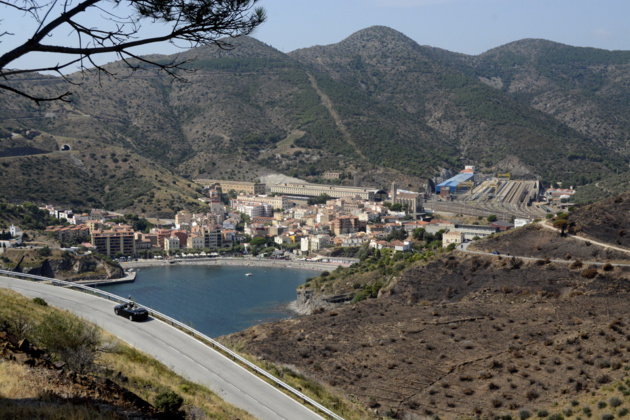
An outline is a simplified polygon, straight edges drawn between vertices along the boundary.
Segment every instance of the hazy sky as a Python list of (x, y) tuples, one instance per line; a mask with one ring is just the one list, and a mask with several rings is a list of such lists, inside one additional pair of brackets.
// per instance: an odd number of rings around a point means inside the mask
[(268, 11), (268, 21), (256, 31), (254, 37), (284, 52), (315, 45), (324, 45), (338, 42), (357, 31), (373, 25), (384, 25), (400, 31), (420, 44), (468, 54), (478, 54), (509, 42), (526, 38), (541, 38), (576, 46), (630, 50), (630, 1), (626, 0), (316, 0), (261, 0), (260, 4)]
[[(479, 54), (489, 49), (524, 38), (541, 38), (576, 46), (630, 50), (630, 0), (260, 0), (259, 5), (266, 9), (269, 20), (256, 30), (254, 37), (284, 52), (306, 47), (338, 43), (356, 31), (375, 25), (388, 26), (408, 36), (420, 44), (468, 54)], [(7, 7), (0, 7), (0, 34), (7, 32), (15, 35), (0, 36), (0, 55), (22, 43), (32, 35), (36, 28), (26, 15), (13, 13)], [(62, 58), (32, 54), (19, 61), (11, 63), (12, 68), (36, 68), (57, 63)], [(158, 53), (169, 54), (181, 51), (168, 44), (146, 46), (134, 52), (141, 54)], [(68, 28), (58, 30), (46, 43), (66, 43), (72, 38)], [(83, 17), (82, 24), (94, 27), (104, 22), (98, 12)], [(112, 55), (97, 60), (101, 63), (118, 59)], [(144, 29), (152, 32), (157, 30), (156, 26), (145, 25)], [(57, 8), (62, 7), (63, 2), (57, 2)], [(67, 0), (76, 5), (78, 0)], [(53, 12), (47, 21), (54, 18)]]

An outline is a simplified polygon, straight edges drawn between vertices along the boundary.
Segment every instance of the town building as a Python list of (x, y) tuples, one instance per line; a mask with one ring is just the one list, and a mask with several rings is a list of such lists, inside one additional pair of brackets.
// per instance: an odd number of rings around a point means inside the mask
[(500, 228), (490, 226), (472, 225), (455, 224), (452, 230), (458, 232), (463, 232), (465, 240), (471, 240), (475, 238), (475, 237), (482, 238), (498, 232)]
[(110, 230), (93, 230), (91, 236), (91, 244), (96, 248), (99, 253), (112, 257), (119, 253), (128, 256), (136, 255), (136, 244), (133, 229), (129, 226), (123, 225), (121, 226), (112, 226)]
[(331, 241), (330, 236), (326, 235), (317, 235), (311, 236), (301, 238), (300, 247), (301, 252), (315, 252), (320, 250), (330, 245)]
[(385, 241), (380, 241), (373, 239), (369, 243), (370, 248), (381, 250), (382, 249), (389, 249), (398, 252), (398, 251), (403, 252), (411, 250), (411, 241), (393, 241), (389, 242)]
[(407, 208), (407, 213), (414, 215), (422, 211), (423, 195), (417, 192), (408, 191), (402, 190), (398, 190), (395, 182), (394, 182), (391, 189), (390, 196), (392, 205), (396, 204), (400, 204)]
[(231, 205), (232, 209), (241, 213), (245, 214), (251, 218), (258, 217), (273, 217), (273, 208), (271, 204), (254, 201), (231, 200)]
[(445, 232), (442, 236), (442, 243), (443, 247), (446, 247), (452, 243), (458, 245), (456, 244), (460, 244), (464, 242), (464, 233), (460, 231), (448, 231), (450, 232)]
[(513, 228), (514, 224), (511, 223), (506, 221), (497, 221), (489, 223), (490, 226), (498, 228), (501, 231), (506, 231)]
[(281, 209), (283, 210), (291, 207), (291, 206), (287, 197), (283, 195), (270, 196), (264, 195), (260, 196), (238, 195), (237, 200), (244, 202), (252, 202), (263, 203), (271, 205), (273, 209)]
[(194, 249), (203, 249), (204, 247), (204, 236), (202, 236), (195, 234), (191, 234), (187, 239), (187, 248)]
[(212, 250), (220, 248), (222, 245), (222, 237), (221, 230), (217, 225), (212, 228), (208, 228), (204, 230), (204, 248), (208, 248)]
[(345, 234), (355, 233), (359, 231), (361, 224), (358, 217), (354, 216), (342, 216), (333, 220), (331, 228), (332, 233), (337, 236)]
[(83, 241), (88, 239), (90, 235), (90, 230), (88, 226), (84, 225), (72, 225), (68, 226), (50, 226), (46, 228), (45, 233), (49, 233), (54, 235), (61, 242), (71, 243)]
[(184, 210), (182, 210), (175, 215), (175, 223), (177, 226), (181, 226), (182, 224), (186, 224), (190, 225), (192, 222), (192, 214)]
[(167, 251), (179, 250), (180, 248), (180, 241), (178, 237), (174, 235), (164, 239), (164, 250)]

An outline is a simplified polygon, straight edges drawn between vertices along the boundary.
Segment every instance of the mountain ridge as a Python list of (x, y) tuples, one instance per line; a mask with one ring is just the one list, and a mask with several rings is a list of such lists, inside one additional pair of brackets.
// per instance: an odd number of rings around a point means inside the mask
[[(522, 176), (573, 185), (592, 184), (617, 172), (626, 173), (630, 147), (630, 52), (617, 52), (575, 47), (539, 39), (520, 40), (471, 56), (420, 45), (391, 27), (375, 26), (353, 33), (339, 43), (299, 49), (286, 54), (249, 36), (233, 40), (233, 50), (200, 47), (176, 55), (153, 56), (165, 62), (180, 58), (192, 72), (177, 73), (189, 81), (184, 84), (152, 69), (141, 69), (132, 74), (119, 62), (107, 65), (118, 74), (118, 79), (87, 77), (75, 90), (73, 104), (54, 103), (35, 108), (26, 99), (0, 96), (0, 109), (6, 117), (0, 124), (3, 128), (35, 128), (53, 136), (73, 138), (88, 144), (122, 147), (184, 177), (206, 176), (247, 180), (272, 171), (322, 183), (323, 172), (344, 170), (357, 178), (345, 181), (383, 187), (394, 180), (417, 190), (444, 168), (457, 169), (468, 163), (488, 172), (510, 170), (505, 161), (516, 162)], [(52, 94), (64, 83), (61, 78), (11, 82), (38, 95)]]

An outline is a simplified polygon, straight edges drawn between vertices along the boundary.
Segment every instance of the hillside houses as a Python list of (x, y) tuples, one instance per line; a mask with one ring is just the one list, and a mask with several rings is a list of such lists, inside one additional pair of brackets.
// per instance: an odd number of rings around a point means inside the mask
[[(150, 253), (197, 253), (203, 251), (210, 252), (267, 248), (271, 246), (299, 254), (315, 254), (328, 247), (358, 247), (366, 244), (375, 249), (389, 249), (402, 252), (411, 250), (412, 243), (411, 238), (418, 229), (435, 236), (444, 233), (445, 244), (458, 243), (476, 236), (481, 237), (495, 232), (508, 226), (490, 226), (464, 225), (445, 220), (415, 220), (402, 212), (391, 211), (388, 205), (350, 196), (327, 200), (324, 204), (296, 205), (283, 196), (248, 195), (245, 191), (225, 204), (218, 193), (210, 191), (209, 210), (203, 213), (192, 213), (182, 210), (175, 215), (175, 224), (168, 226), (157, 226), (145, 232), (134, 232), (132, 226), (112, 222), (118, 217), (101, 210), (93, 210), (89, 214), (75, 215), (70, 210), (58, 211), (48, 205), (45, 209), (74, 221), (74, 225), (50, 227), (48, 231), (63, 241), (72, 241), (78, 238), (88, 238), (97, 251), (110, 256), (123, 255), (142, 255)], [(393, 188), (393, 193), (398, 201), (418, 212), (421, 197)], [(255, 247), (245, 246), (256, 237)], [(389, 237), (397, 240), (386, 241)]]

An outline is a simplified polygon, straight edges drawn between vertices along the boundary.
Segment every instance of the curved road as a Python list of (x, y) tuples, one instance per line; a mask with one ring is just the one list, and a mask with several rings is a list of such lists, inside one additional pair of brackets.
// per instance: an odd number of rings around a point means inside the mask
[(190, 380), (208, 387), (228, 402), (247, 411), (257, 418), (273, 420), (280, 419), (322, 420), (322, 417), (310, 410), (223, 355), (217, 352), (177, 329), (153, 318), (145, 322), (132, 322), (113, 313), (115, 303), (102, 298), (56, 286), (0, 276), (0, 287), (8, 288), (31, 298), (40, 297), (46, 300), (52, 306), (68, 310), (97, 325), (138, 349), (152, 356), (177, 373)]

